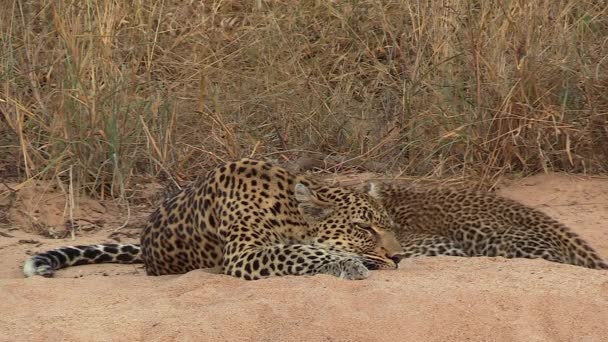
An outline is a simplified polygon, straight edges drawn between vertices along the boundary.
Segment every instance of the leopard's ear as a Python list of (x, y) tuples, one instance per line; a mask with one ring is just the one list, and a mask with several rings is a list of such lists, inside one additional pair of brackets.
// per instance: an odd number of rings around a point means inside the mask
[(312, 189), (301, 183), (297, 183), (295, 186), (295, 197), (298, 204), (298, 208), (300, 212), (307, 220), (312, 222), (321, 220), (327, 217), (333, 212), (333, 208), (331, 204), (323, 201), (318, 198)]
[(363, 191), (372, 197), (378, 200), (382, 200), (383, 197), (382, 188), (381, 184), (378, 184), (374, 182), (370, 182), (363, 187)]

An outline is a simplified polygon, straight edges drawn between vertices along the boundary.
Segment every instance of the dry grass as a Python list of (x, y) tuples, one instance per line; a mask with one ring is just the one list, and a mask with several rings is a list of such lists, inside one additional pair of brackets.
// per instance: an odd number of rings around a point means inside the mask
[(0, 153), (15, 152), (24, 177), (53, 177), (80, 190), (103, 196), (123, 196), (137, 175), (148, 174), (187, 180), (218, 161), (247, 155), (289, 160), (307, 151), (333, 156), (356, 165), (374, 162), (386, 171), (406, 175), (473, 177), (484, 183), (506, 173), (530, 173), (546, 170), (596, 172), (608, 169), (608, 2), (587, 0), (491, 1), (469, 0), (433, 1), (226, 1), (8, 0), (1, 11), (0, 116), (12, 138), (2, 146)]

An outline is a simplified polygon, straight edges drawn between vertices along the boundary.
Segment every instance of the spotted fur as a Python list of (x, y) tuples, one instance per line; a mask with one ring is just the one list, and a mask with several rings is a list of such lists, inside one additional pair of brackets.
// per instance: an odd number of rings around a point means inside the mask
[(569, 228), (542, 212), (509, 199), (487, 192), (446, 188), (415, 189), (400, 185), (379, 185), (370, 189), (385, 207), (397, 225), (396, 235), (404, 249), (404, 257), (445, 255), (458, 256), (499, 256), (509, 258), (542, 258), (550, 261), (575, 265), (597, 269), (608, 269), (608, 265), (589, 244)]
[(141, 236), (141, 251), (134, 245), (106, 245), (64, 247), (35, 255), (27, 261), (23, 271), (28, 276), (35, 275), (52, 276), (56, 269), (77, 264), (111, 262), (144, 262), (147, 275), (178, 274), (201, 268), (219, 268), (225, 274), (249, 280), (273, 276), (327, 274), (349, 279), (367, 278), (369, 269), (395, 269), (401, 257), (401, 247), (390, 230), (394, 224), (387, 213), (370, 194), (338, 187), (329, 187), (309, 179), (303, 175), (293, 175), (282, 168), (262, 161), (244, 159), (218, 166), (203, 177), (165, 201), (152, 214)]
[(140, 252), (140, 246), (136, 244), (99, 244), (97, 245), (86, 245), (68, 246), (55, 249), (34, 255), (25, 262), (24, 269), (24, 273), (28, 276), (36, 274), (48, 277), (52, 276), (56, 269), (71, 266), (102, 263), (111, 263), (134, 264), (143, 262)]

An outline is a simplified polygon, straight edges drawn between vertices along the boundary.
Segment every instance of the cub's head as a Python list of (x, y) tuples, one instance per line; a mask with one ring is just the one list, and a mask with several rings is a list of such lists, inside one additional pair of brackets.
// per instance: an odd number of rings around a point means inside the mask
[(307, 186), (298, 182), (295, 187), (295, 195), (300, 213), (306, 218), (315, 237), (314, 243), (325, 247), (355, 254), (359, 256), (364, 264), (371, 270), (380, 269), (395, 269), (403, 256), (403, 251), (392, 231), (394, 224), (384, 208), (378, 204), (375, 184), (370, 184), (364, 192), (339, 187)]

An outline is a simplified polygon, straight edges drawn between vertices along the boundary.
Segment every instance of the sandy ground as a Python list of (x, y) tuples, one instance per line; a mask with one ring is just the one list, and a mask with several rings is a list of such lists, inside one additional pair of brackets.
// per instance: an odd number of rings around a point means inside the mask
[[(39, 277), (23, 279), (20, 269), (27, 253), (67, 244), (115, 241), (111, 237), (133, 242), (137, 227), (145, 216), (133, 207), (130, 225), (112, 236), (111, 231), (122, 224), (125, 213), (109, 204), (81, 202), (79, 212), (71, 214), (79, 223), (76, 240), (43, 238), (39, 232), (56, 225), (53, 235), (61, 236), (67, 213), (64, 204), (53, 204), (57, 194), (40, 199), (40, 189), (21, 189), (12, 199), (3, 199), (0, 229), (0, 341), (236, 341), (608, 341), (608, 272), (552, 263), (541, 260), (508, 260), (500, 258), (426, 258), (403, 260), (398, 271), (376, 271), (365, 281), (346, 281), (327, 276), (274, 278), (250, 282), (199, 271), (177, 276), (147, 277), (139, 265), (100, 265), (75, 267), (60, 271), (53, 280)], [(604, 257), (608, 257), (608, 179), (570, 176), (554, 174), (537, 176), (513, 182), (500, 191), (504, 195), (538, 208), (563, 221), (591, 242)]]

